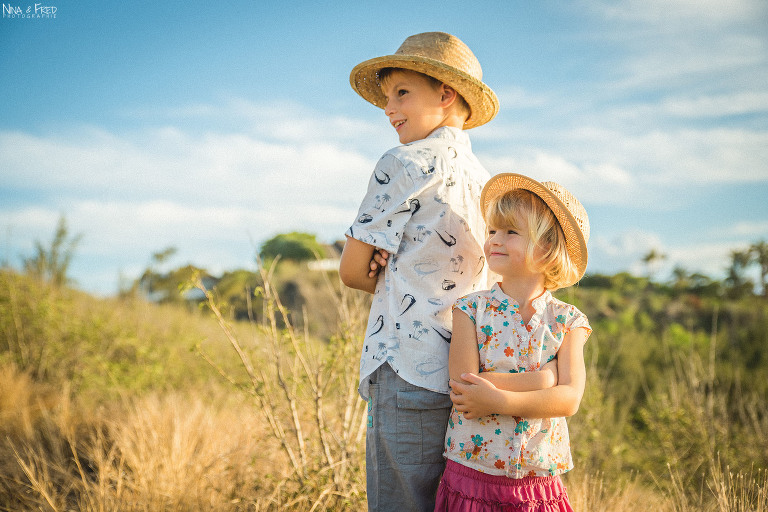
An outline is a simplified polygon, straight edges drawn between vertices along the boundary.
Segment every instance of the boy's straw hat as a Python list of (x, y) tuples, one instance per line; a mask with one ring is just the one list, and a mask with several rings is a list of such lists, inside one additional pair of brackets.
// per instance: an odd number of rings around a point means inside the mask
[(502, 173), (494, 176), (488, 181), (482, 191), (480, 200), (483, 213), (487, 211), (489, 203), (498, 196), (515, 189), (522, 189), (530, 191), (542, 199), (554, 213), (565, 235), (567, 252), (578, 269), (578, 278), (564, 286), (570, 286), (582, 278), (585, 272), (588, 258), (587, 243), (590, 233), (589, 220), (585, 209), (578, 199), (562, 186), (554, 182), (538, 182), (528, 177), (519, 174), (507, 173)]
[(381, 90), (378, 73), (381, 69), (389, 67), (407, 69), (428, 75), (450, 86), (462, 96), (469, 106), (470, 114), (464, 125), (464, 129), (476, 127), (488, 122), (498, 113), (499, 103), (495, 93), (482, 82), (482, 70), (479, 62), (469, 48), (455, 36), (440, 32), (427, 32), (408, 37), (394, 54), (368, 60), (356, 66), (350, 74), (350, 82), (353, 89), (365, 99), (380, 108), (386, 108), (386, 101)]

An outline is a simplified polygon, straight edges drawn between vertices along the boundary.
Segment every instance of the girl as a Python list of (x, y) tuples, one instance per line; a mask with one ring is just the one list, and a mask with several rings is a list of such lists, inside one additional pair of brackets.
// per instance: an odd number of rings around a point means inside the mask
[[(480, 200), (489, 230), (484, 249), (489, 268), (503, 279), (489, 290), (473, 293), (458, 300), (453, 308), (453, 330), (449, 361), (453, 407), (446, 435), (447, 466), (438, 490), (436, 511), (464, 512), (499, 511), (573, 511), (559, 475), (573, 468), (565, 417), (576, 413), (585, 387), (584, 345), (591, 331), (587, 318), (574, 307), (554, 298), (550, 292), (576, 283), (583, 276), (587, 262), (588, 218), (581, 203), (560, 185), (550, 182), (539, 182), (518, 174), (500, 174), (492, 178), (484, 188)], [(516, 374), (538, 371), (556, 357), (557, 383), (554, 387), (529, 391), (507, 391), (498, 378), (501, 372)]]

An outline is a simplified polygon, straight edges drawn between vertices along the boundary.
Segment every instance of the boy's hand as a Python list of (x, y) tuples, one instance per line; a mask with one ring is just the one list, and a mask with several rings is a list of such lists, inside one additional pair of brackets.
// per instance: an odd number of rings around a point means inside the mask
[(370, 270), (368, 276), (372, 278), (376, 276), (385, 265), (386, 267), (387, 260), (389, 256), (388, 252), (385, 250), (376, 248), (378, 249), (374, 250), (372, 258), (370, 262)]
[(462, 412), (467, 419), (473, 419), (489, 415), (497, 412), (496, 408), (499, 404), (497, 397), (499, 392), (498, 388), (489, 381), (472, 373), (465, 373), (460, 376), (463, 381), (451, 379), (449, 383), (451, 390), (450, 397), (457, 411)]

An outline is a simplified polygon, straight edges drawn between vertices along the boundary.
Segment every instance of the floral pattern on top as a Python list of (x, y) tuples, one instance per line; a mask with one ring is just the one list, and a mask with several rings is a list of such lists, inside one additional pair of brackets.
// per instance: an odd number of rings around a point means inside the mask
[[(519, 313), (519, 305), (502, 291), (498, 283), (489, 290), (470, 294), (458, 300), (453, 307), (467, 314), (476, 326), (477, 342), (480, 359), (480, 372), (505, 372), (516, 373), (536, 371), (556, 356), (566, 334), (573, 329), (584, 328), (592, 333), (587, 317), (576, 308), (555, 298), (547, 291), (533, 301), (535, 312), (527, 324)], [(564, 473), (573, 468), (566, 418), (535, 419), (494, 414), (469, 420), (454, 408), (451, 414), (446, 435), (445, 456), (449, 459), (481, 472), (515, 478), (530, 476), (550, 476)]]

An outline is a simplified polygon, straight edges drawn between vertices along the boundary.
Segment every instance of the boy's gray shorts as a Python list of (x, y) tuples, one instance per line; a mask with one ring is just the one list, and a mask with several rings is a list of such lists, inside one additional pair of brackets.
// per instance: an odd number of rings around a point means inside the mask
[(437, 488), (446, 463), (443, 457), (446, 428), (452, 405), (449, 395), (433, 392), (408, 383), (397, 375), (388, 364), (384, 364), (368, 377), (370, 385), (368, 408), (368, 424), (366, 442), (367, 497), (369, 511), (394, 511), (398, 512), (421, 511), (433, 512)]

